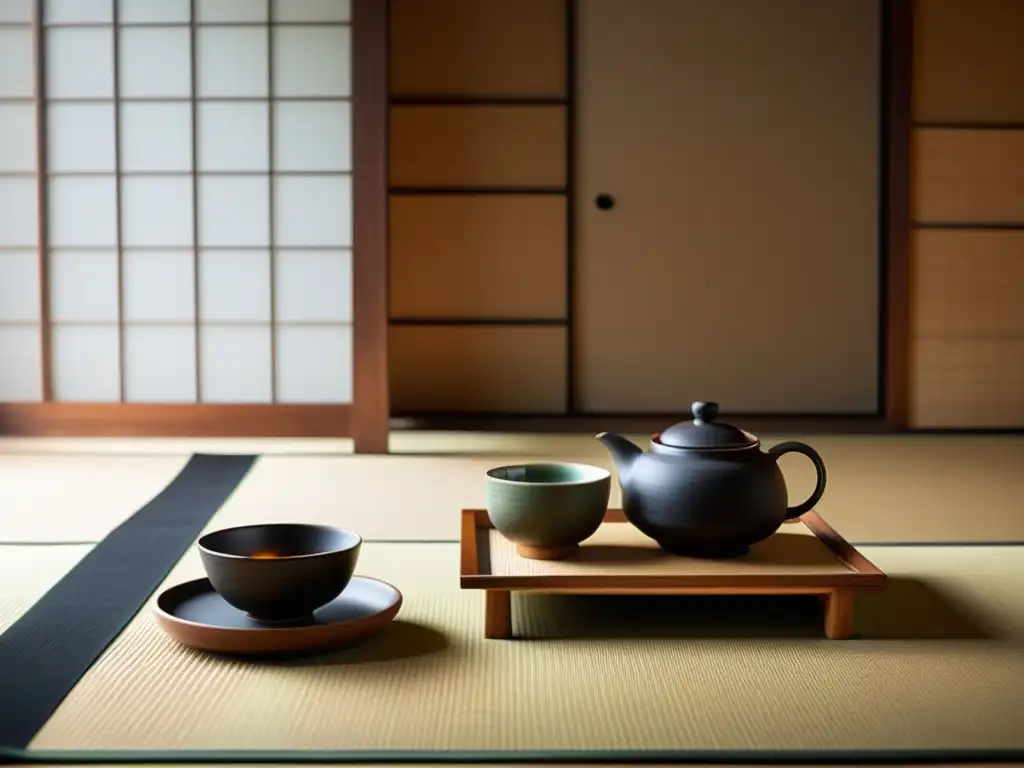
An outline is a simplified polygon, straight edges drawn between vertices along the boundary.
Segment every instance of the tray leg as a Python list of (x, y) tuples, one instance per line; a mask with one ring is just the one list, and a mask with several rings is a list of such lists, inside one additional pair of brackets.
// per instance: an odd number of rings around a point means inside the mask
[(485, 595), (485, 639), (506, 639), (512, 637), (511, 604), (511, 591), (486, 590)]
[(825, 634), (830, 639), (848, 639), (853, 636), (854, 620), (854, 599), (853, 590), (846, 588), (836, 588), (825, 597)]

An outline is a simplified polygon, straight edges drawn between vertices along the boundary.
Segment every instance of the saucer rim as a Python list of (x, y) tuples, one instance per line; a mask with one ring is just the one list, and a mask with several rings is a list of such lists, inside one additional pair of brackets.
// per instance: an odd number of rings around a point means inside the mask
[[(202, 630), (237, 635), (257, 633), (272, 633), (286, 636), (290, 634), (304, 634), (338, 630), (348, 625), (357, 624), (393, 611), (397, 614), (403, 602), (403, 596), (400, 590), (391, 583), (379, 578), (359, 575), (353, 575), (349, 583), (358, 580), (366, 582), (375, 582), (386, 587), (393, 593), (388, 604), (365, 616), (322, 624), (294, 626), (225, 627), (185, 619), (165, 609), (161, 604), (169, 594), (175, 591), (190, 588), (193, 596), (207, 592), (216, 592), (208, 577), (202, 577), (177, 583), (161, 590), (154, 601), (152, 610), (157, 618), (179, 626), (196, 628)], [(327, 605), (341, 599), (348, 588), (348, 584), (345, 589)]]

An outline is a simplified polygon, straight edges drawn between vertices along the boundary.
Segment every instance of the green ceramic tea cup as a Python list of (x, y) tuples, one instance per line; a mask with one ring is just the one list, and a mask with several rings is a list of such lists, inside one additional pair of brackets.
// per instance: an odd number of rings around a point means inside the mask
[(519, 555), (535, 559), (562, 559), (573, 556), (579, 550), (579, 543), (593, 535), (601, 524), (608, 506), (611, 486), (611, 474), (607, 469), (585, 464), (551, 462), (502, 466), (487, 471), (486, 499), (488, 515), (495, 529), (516, 545)]

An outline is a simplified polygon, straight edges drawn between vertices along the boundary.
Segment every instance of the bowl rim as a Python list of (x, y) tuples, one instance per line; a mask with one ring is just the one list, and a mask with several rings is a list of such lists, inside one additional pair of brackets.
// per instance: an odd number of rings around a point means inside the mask
[[(497, 483), (528, 487), (546, 487), (577, 486), (586, 485), (602, 481), (611, 477), (611, 473), (608, 469), (595, 465), (579, 462), (542, 461), (538, 462), (523, 462), (491, 468), (486, 473), (488, 480)], [(528, 467), (569, 467), (579, 469), (589, 476), (579, 480), (540, 482), (518, 480), (496, 477), (493, 473), (511, 469), (525, 468)]]
[[(198, 550), (219, 558), (247, 561), (271, 562), (283, 560), (297, 560), (321, 557), (325, 555), (346, 553), (359, 548), (364, 540), (357, 532), (335, 526), (311, 523), (296, 523), (280, 522), (278, 523), (257, 523), (218, 529), (202, 535), (195, 543)], [(316, 552), (298, 555), (288, 555), (272, 558), (254, 558), (249, 555), (238, 555), (211, 548), (206, 542), (213, 536), (236, 531), (258, 528), (281, 528), (283, 527), (302, 528), (339, 533), (352, 537), (353, 541), (348, 546), (326, 549)]]

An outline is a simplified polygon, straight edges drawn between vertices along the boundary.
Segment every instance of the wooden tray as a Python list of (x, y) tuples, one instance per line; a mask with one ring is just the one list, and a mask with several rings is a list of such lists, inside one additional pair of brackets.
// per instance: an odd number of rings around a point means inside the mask
[(669, 555), (625, 520), (622, 510), (609, 509), (601, 528), (581, 546), (579, 555), (559, 562), (524, 559), (516, 553), (515, 546), (493, 528), (485, 509), (462, 510), (460, 587), (485, 590), (485, 638), (511, 638), (511, 592), (602, 594), (751, 594), (818, 595), (824, 606), (824, 632), (829, 639), (848, 639), (853, 633), (853, 590), (885, 586), (886, 575), (834, 531), (816, 512), (810, 511), (755, 547), (744, 557), (728, 560), (703, 560)]

